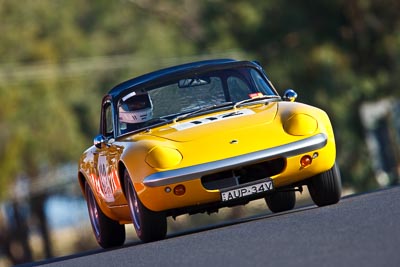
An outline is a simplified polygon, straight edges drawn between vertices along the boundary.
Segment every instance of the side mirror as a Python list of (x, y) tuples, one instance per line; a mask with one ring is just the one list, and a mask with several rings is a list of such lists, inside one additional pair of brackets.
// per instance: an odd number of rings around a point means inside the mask
[(284, 94), (283, 96), (283, 100), (285, 101), (294, 102), (296, 99), (298, 95), (297, 94), (293, 89), (287, 89)]
[(103, 147), (103, 145), (105, 145), (107, 141), (108, 140), (104, 137), (106, 136), (104, 136), (100, 134), (101, 135), (98, 135), (95, 137), (93, 142), (94, 142), (95, 147), (99, 148), (99, 149)]

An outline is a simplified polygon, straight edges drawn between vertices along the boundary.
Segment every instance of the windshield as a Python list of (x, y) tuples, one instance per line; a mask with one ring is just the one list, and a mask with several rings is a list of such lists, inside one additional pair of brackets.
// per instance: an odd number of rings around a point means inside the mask
[(131, 92), (121, 97), (118, 107), (119, 117), (119, 130), (121, 134), (136, 130), (150, 127), (162, 123), (168, 123), (173, 121), (178, 117), (183, 118), (190, 117), (191, 114), (199, 114), (203, 111), (207, 111), (220, 108), (228, 108), (238, 102), (249, 99), (258, 98), (264, 96), (277, 96), (263, 75), (260, 74), (258, 70), (250, 68), (236, 68), (232, 69), (215, 70), (177, 79), (144, 90)]

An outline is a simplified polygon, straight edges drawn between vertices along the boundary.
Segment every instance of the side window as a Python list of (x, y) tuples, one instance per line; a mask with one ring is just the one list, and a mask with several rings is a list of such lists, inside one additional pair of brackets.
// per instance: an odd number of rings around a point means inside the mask
[(275, 95), (275, 93), (273, 91), (262, 76), (256, 71), (255, 70), (251, 70), (251, 74), (253, 79), (255, 82), (257, 89), (261, 92), (266, 95)]
[(103, 109), (102, 119), (103, 119), (102, 133), (107, 137), (113, 136), (113, 115), (111, 103), (108, 102), (104, 104)]

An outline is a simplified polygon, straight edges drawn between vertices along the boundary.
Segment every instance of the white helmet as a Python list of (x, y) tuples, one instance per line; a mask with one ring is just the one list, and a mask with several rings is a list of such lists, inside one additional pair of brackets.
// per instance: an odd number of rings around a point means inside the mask
[(122, 98), (119, 108), (119, 118), (120, 122), (125, 123), (142, 123), (152, 119), (153, 113), (153, 107), (151, 99), (147, 93), (143, 94), (137, 94), (134, 92), (129, 94)]

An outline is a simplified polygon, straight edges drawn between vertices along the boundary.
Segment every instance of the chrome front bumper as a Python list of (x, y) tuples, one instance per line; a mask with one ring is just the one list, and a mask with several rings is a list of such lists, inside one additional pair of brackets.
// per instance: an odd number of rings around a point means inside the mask
[(239, 156), (201, 164), (193, 166), (155, 173), (148, 176), (143, 181), (144, 185), (151, 187), (164, 186), (186, 181), (213, 173), (227, 170), (244, 165), (254, 164), (263, 161), (269, 160), (278, 157), (290, 157), (305, 153), (322, 148), (327, 144), (327, 135), (321, 133), (314, 136), (306, 138), (302, 140), (290, 143), (280, 146), (259, 151)]

